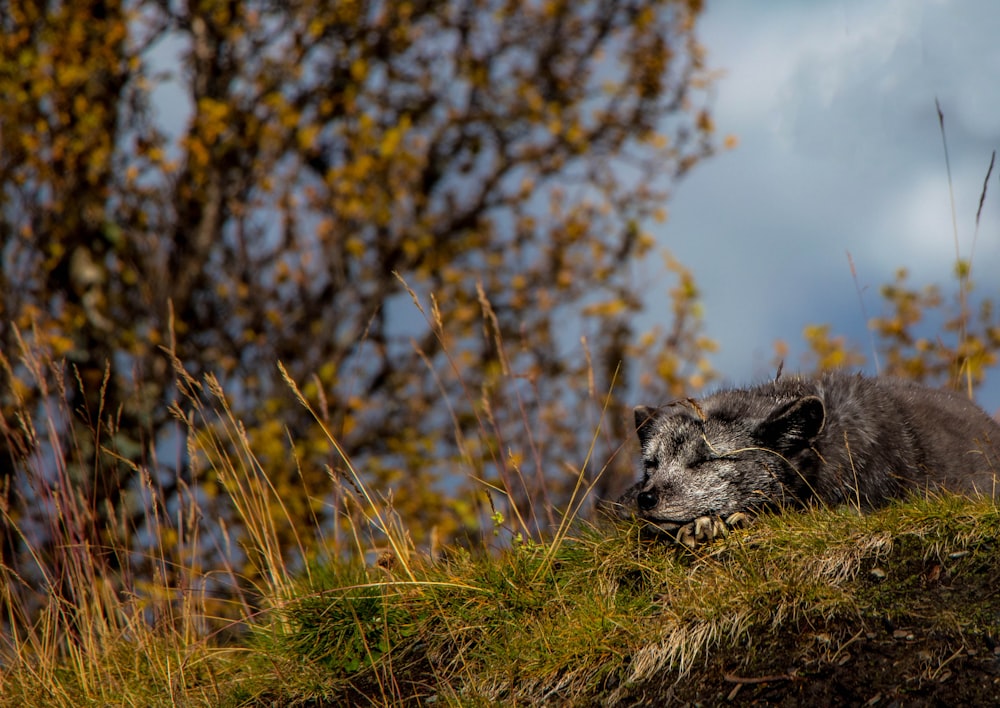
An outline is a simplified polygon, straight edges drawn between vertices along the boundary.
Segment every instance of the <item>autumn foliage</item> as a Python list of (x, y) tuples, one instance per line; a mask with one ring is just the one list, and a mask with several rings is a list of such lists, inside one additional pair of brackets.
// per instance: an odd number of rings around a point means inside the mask
[[(2, 528), (4, 565), (23, 569), (59, 548), (49, 491), (70, 489), (82, 506), (72, 534), (112, 574), (123, 558), (100, 550), (113, 546), (134, 550), (137, 575), (154, 537), (168, 550), (200, 525), (216, 529), (202, 561), (209, 568), (226, 559), (250, 579), (262, 571), (251, 555), (235, 552), (248, 541), (223, 467), (236, 446), (204, 444), (225, 417), (196, 419), (184, 387), (212, 376), (283, 507), (260, 512), (324, 530), (320, 537), (300, 538), (293, 524), (274, 522), (288, 557), (352, 553), (366, 521), (352, 474), (405, 526), (415, 544), (472, 538), (498, 524), (515, 534), (545, 533), (576, 489), (607, 495), (629, 475), (627, 460), (614, 455), (628, 435), (622, 393), (640, 384), (652, 394), (675, 395), (710, 378), (693, 280), (681, 265), (658, 256), (645, 228), (662, 213), (671, 184), (713, 150), (713, 124), (704, 104), (709, 76), (694, 32), (701, 2), (669, 0), (382, 2), (88, 1), (43, 3), (0, 1), (0, 350), (3, 354)], [(660, 331), (636, 332), (631, 322), (651, 276), (677, 282)], [(60, 399), (66, 408), (35, 427), (25, 421)], [(167, 542), (153, 523), (174, 529)], [(151, 497), (164, 515), (152, 519)]]
[(884, 313), (872, 318), (869, 324), (877, 349), (868, 352), (841, 336), (832, 336), (828, 325), (807, 327), (805, 333), (813, 365), (819, 369), (870, 364), (884, 374), (914, 380), (932, 386), (948, 387), (972, 393), (983, 381), (987, 372), (997, 364), (1000, 353), (1000, 326), (993, 298), (976, 294), (969, 276), (971, 268), (968, 260), (956, 259), (954, 294), (947, 294), (940, 285), (914, 286), (909, 283), (906, 269), (897, 270), (895, 281), (880, 288)]

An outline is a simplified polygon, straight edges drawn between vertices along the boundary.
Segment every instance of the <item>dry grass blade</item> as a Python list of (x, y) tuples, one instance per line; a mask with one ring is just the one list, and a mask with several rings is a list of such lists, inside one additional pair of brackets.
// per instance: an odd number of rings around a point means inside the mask
[(846, 251), (849, 266), (862, 314), (864, 318), (867, 332), (869, 337), (869, 342), (876, 373), (881, 373), (882, 368), (878, 351), (875, 339), (875, 333), (871, 318), (868, 313), (864, 299), (863, 292), (859, 282), (857, 270), (851, 252)]
[[(73, 368), (77, 389), (66, 385), (64, 369), (22, 340), (18, 369), (4, 356), (1, 365), (14, 393), (16, 376), (45, 377), (45, 396), (35, 405), (19, 399), (12, 419), (4, 411), (2, 430), (7, 443), (23, 441), (17, 459), (19, 492), (31, 494), (38, 510), (59, 510), (46, 518), (47, 526), (1, 507), (3, 527), (15, 533), (18, 544), (7, 538), (5, 548), (20, 549), (0, 562), (0, 606), (4, 611), (0, 647), (0, 703), (7, 705), (84, 705), (185, 703), (185, 696), (220, 694), (211, 688), (194, 688), (202, 669), (226, 653), (213, 654), (207, 643), (208, 629), (232, 621), (212, 616), (208, 587), (214, 583), (199, 567), (198, 510), (190, 498), (181, 497), (167, 510), (160, 481), (154, 481), (155, 453), (142, 463), (124, 456), (118, 448), (116, 412), (105, 407), (108, 376), (104, 377), (89, 411), (84, 403), (71, 410), (71, 400), (86, 400), (83, 380)], [(136, 527), (124, 508), (109, 511), (102, 527), (97, 526), (99, 513), (87, 493), (87, 479), (106, 476), (119, 465), (137, 476), (141, 485), (126, 498), (137, 508), (130, 512), (146, 526)], [(73, 428), (74, 415), (84, 425)]]
[(994, 167), (996, 155), (995, 149), (991, 154), (991, 158), (984, 181), (976, 214), (975, 222), (977, 231), (980, 223), (980, 219), (986, 197), (989, 179), (992, 173)]
[(295, 381), (291, 377), (280, 360), (277, 365), (282, 378), (292, 391), (298, 401), (311, 415), (346, 467), (354, 483), (355, 488), (361, 491), (367, 506), (365, 513), (368, 518), (386, 538), (392, 549), (395, 558), (411, 581), (415, 579), (408, 560), (410, 555), (406, 542), (381, 512), (342, 446), (302, 393)]

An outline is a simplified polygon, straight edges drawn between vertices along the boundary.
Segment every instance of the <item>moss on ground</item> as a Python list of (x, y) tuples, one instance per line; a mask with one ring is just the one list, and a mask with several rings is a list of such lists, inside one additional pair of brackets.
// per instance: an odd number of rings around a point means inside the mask
[(68, 655), (54, 672), (27, 657), (0, 675), (0, 705), (105, 705), (113, 694), (121, 704), (215, 706), (455, 705), (534, 704), (564, 705), (715, 704), (733, 700), (781, 705), (830, 704), (989, 704), (1000, 692), (1000, 514), (993, 502), (946, 497), (901, 503), (864, 517), (848, 509), (815, 510), (765, 517), (722, 540), (696, 550), (644, 540), (635, 526), (581, 527), (558, 544), (519, 543), (502, 554), (475, 556), (457, 549), (438, 559), (382, 557), (374, 566), (335, 564), (310, 568), (292, 591), (270, 601), (275, 610), (259, 616), (251, 634), (214, 648), (209, 642), (155, 641), (126, 636), (104, 657)]
[(249, 701), (330, 705), (343, 702), (476, 704), (483, 703), (633, 704), (650, 701), (709, 703), (735, 698), (792, 704), (820, 701), (855, 703), (905, 698), (906, 702), (980, 703), (1000, 692), (1000, 560), (995, 552), (1000, 533), (1000, 515), (993, 503), (949, 498), (910, 501), (864, 517), (849, 510), (818, 510), (765, 518), (721, 542), (693, 551), (643, 540), (635, 527), (586, 528), (557, 547), (520, 546), (498, 557), (473, 559), (463, 552), (434, 563), (410, 561), (405, 569), (368, 568), (319, 575), (281, 615), (281, 629), (270, 627), (269, 665), (305, 666), (308, 679), (275, 684)]

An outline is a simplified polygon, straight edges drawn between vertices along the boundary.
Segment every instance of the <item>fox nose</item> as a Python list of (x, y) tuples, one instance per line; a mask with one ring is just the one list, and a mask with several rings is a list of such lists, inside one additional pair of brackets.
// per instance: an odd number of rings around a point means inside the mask
[(639, 493), (636, 498), (638, 507), (642, 511), (648, 511), (655, 507), (658, 501), (657, 496), (653, 491), (645, 491)]

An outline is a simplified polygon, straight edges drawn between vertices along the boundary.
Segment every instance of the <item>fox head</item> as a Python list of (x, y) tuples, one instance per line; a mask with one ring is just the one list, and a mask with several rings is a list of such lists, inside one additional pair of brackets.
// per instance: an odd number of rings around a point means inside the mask
[(738, 392), (727, 392), (700, 401), (679, 401), (657, 410), (643, 406), (635, 408), (635, 424), (642, 450), (643, 478), (619, 499), (622, 516), (636, 516), (669, 533), (701, 516), (728, 517), (735, 513), (801, 502), (809, 495), (809, 484), (803, 473), (814, 453), (811, 445), (823, 429), (826, 413), (821, 397), (806, 394), (789, 401), (740, 397)]

